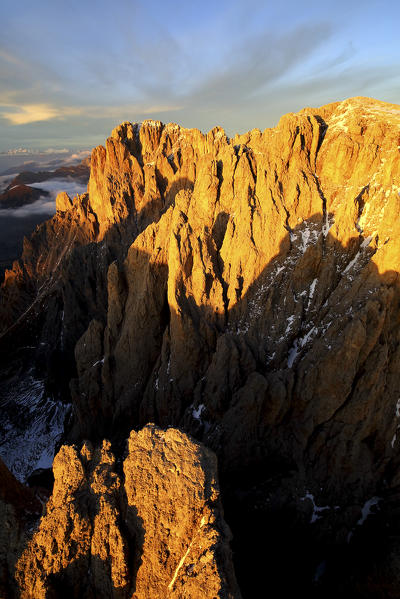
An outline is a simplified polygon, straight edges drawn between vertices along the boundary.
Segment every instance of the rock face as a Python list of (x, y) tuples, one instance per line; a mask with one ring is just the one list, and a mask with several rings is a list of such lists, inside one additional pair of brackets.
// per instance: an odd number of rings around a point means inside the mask
[(14, 569), (21, 550), (28, 537), (29, 529), (41, 513), (41, 505), (30, 490), (19, 483), (0, 459), (0, 580), (0, 595), (3, 599), (7, 599), (15, 596), (16, 590), (14, 576)]
[[(70, 442), (108, 437), (116, 441), (150, 421), (165, 427), (174, 424), (194, 435), (218, 455), (226, 514), (234, 532), (239, 582), (245, 597), (257, 596), (262, 588), (266, 558), (270, 564), (270, 584), (280, 584), (281, 593), (322, 585), (349, 542), (351, 548), (369, 526), (362, 514), (379, 509), (385, 522), (391, 522), (399, 474), (400, 261), (400, 107), (365, 98), (353, 99), (284, 116), (275, 129), (255, 130), (230, 140), (219, 127), (206, 134), (150, 120), (139, 124), (124, 123), (115, 129), (105, 145), (93, 150), (88, 193), (71, 201), (63, 195), (58, 201), (58, 212), (25, 243), (23, 256), (6, 275), (0, 309), (4, 331), (0, 343), (3, 367), (11, 378), (22, 350), (29, 368), (34, 361), (51, 394), (63, 389), (63, 399), (72, 401), (73, 413), (66, 432)], [(248, 550), (258, 540), (269, 539), (264, 553)], [(337, 593), (354, 586), (351, 573)], [(294, 577), (285, 575), (288, 562)]]
[(90, 443), (85, 443), (79, 452), (74, 446), (63, 446), (55, 458), (53, 467), (55, 480), (54, 489), (38, 528), (24, 549), (14, 571), (21, 599), (34, 599), (54, 597), (99, 598), (200, 598), (240, 598), (232, 566), (229, 545), (230, 533), (223, 519), (218, 489), (216, 459), (212, 452), (175, 429), (161, 430), (150, 424), (138, 433), (131, 433), (122, 473), (117, 473), (118, 468), (109, 441), (94, 449)]
[[(296, 470), (306, 486), (314, 483), (332, 495), (366, 498), (386, 476), (397, 453), (391, 443), (396, 431), (397, 376), (399, 335), (398, 302), (400, 176), (399, 145), (400, 108), (361, 98), (283, 117), (277, 129), (249, 133), (230, 142), (220, 129), (206, 135), (151, 123), (140, 130), (142, 159), (154, 173), (154, 185), (163, 178), (186, 182), (156, 223), (149, 224), (133, 243), (124, 262), (112, 264), (108, 272), (108, 310), (103, 336), (97, 324), (97, 343), (91, 342), (94, 330), (91, 326), (75, 347), (79, 378), (73, 387), (77, 436), (97, 434), (85, 414), (96, 403), (107, 433), (151, 420), (182, 425), (217, 451), (225, 474), (260, 463), (284, 462), (288, 471)], [(136, 165), (137, 127), (124, 125), (114, 132), (103, 162), (92, 160), (107, 175), (107, 156), (111, 155), (113, 168), (120, 178), (126, 174), (115, 166), (117, 139), (130, 152), (130, 165)], [(90, 180), (89, 192), (103, 209), (102, 223), (112, 222), (111, 203), (105, 212), (111, 189), (100, 190), (98, 174)], [(98, 349), (87, 362), (87, 346)]]

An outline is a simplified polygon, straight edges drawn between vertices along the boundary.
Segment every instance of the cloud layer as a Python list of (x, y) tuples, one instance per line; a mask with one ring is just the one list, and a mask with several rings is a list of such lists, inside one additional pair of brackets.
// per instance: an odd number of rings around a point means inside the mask
[(54, 215), (56, 208), (56, 197), (59, 192), (65, 191), (72, 198), (76, 195), (85, 192), (87, 186), (71, 179), (64, 179), (60, 178), (38, 183), (30, 184), (30, 187), (38, 188), (48, 192), (50, 195), (46, 196), (42, 196), (36, 201), (30, 204), (16, 208), (0, 209), (0, 218), (4, 219), (11, 218), (25, 218), (31, 216), (39, 215), (43, 214), (43, 217)]

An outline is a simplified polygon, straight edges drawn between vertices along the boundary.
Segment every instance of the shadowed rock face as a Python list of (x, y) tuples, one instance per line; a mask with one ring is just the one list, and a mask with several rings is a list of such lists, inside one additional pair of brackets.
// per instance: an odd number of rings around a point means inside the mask
[(30, 530), (40, 516), (42, 507), (39, 501), (30, 490), (17, 481), (0, 459), (0, 586), (0, 596), (5, 599), (15, 596), (16, 590), (14, 576), (14, 569), (22, 548), (29, 537)]
[(217, 480), (216, 459), (212, 452), (173, 428), (163, 431), (150, 424), (138, 433), (131, 432), (122, 472), (119, 473), (109, 442), (104, 441), (101, 447), (95, 449), (87, 442), (79, 452), (74, 446), (63, 446), (55, 458), (53, 467), (55, 480), (53, 493), (46, 507), (46, 511), (32, 537), (26, 544), (16, 566), (15, 575), (19, 598), (34, 599), (53, 597), (100, 598), (184, 598), (240, 598), (233, 571), (229, 546), (230, 533), (223, 519)]
[[(0, 342), (4, 362), (13, 376), (13, 349), (34, 345), (25, 359), (29, 366), (34, 358), (50, 389), (60, 390), (73, 402), (73, 416), (67, 432), (70, 441), (118, 439), (150, 421), (184, 428), (214, 450), (218, 456), (226, 514), (234, 532), (239, 581), (245, 596), (256, 596), (263, 584), (266, 559), (270, 564), (270, 582), (285, 591), (323, 587), (322, 596), (348, 589), (352, 597), (382, 583), (381, 569), (370, 575), (356, 559), (351, 567), (335, 569), (347, 547), (360, 547), (360, 534), (370, 531), (370, 547), (378, 537), (372, 518), (362, 514), (379, 509), (384, 523), (392, 523), (398, 487), (400, 324), (399, 316), (400, 228), (400, 107), (364, 98), (353, 99), (284, 116), (276, 129), (256, 130), (229, 140), (219, 127), (207, 134), (149, 120), (140, 125), (125, 123), (115, 129), (105, 146), (93, 150), (88, 193), (72, 201), (60, 197), (58, 215), (43, 225), (26, 245), (22, 259), (8, 272), (2, 293), (2, 322), (11, 326)], [(398, 550), (382, 536), (378, 545), (393, 556)], [(269, 539), (264, 552), (248, 550), (256, 540)], [(387, 588), (397, 588), (395, 566), (387, 575)], [(343, 579), (338, 588), (333, 581), (339, 571)], [(284, 576), (289, 563), (294, 577)]]

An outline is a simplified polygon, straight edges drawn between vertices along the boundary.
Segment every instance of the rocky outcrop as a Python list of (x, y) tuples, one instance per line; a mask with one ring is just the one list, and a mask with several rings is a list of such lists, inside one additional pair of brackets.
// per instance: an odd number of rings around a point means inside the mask
[(41, 514), (41, 505), (39, 501), (30, 490), (18, 482), (9, 471), (0, 459), (0, 580), (0, 596), (4, 599), (14, 598), (16, 591), (15, 582), (13, 574), (16, 562), (20, 554), (21, 549), (29, 536), (30, 529)]
[(218, 489), (216, 460), (213, 453), (175, 429), (162, 430), (150, 424), (138, 433), (131, 432), (122, 474), (106, 440), (98, 449), (86, 442), (80, 451), (74, 446), (63, 446), (55, 458), (53, 467), (55, 482), (52, 496), (46, 506), (46, 512), (18, 561), (15, 573), (21, 599), (66, 596), (80, 598), (185, 598), (240, 598), (233, 570), (229, 545), (230, 533), (223, 519)]

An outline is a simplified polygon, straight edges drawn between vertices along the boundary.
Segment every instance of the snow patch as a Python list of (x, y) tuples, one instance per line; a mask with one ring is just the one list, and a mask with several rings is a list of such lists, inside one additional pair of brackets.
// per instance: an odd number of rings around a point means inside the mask
[(299, 352), (298, 342), (297, 338), (293, 344), (289, 351), (288, 356), (287, 364), (288, 368), (292, 368), (293, 364), (296, 359)]
[(193, 418), (201, 422), (201, 415), (203, 411), (205, 408), (204, 404), (200, 404), (197, 408), (197, 410), (194, 406), (192, 409), (192, 414)]
[(292, 315), (287, 318), (288, 325), (287, 323), (287, 325), (285, 333), (286, 335), (289, 332), (292, 326), (296, 316)]
[(371, 510), (372, 507), (378, 505), (382, 498), (378, 497), (372, 497), (371, 499), (367, 500), (362, 508), (362, 514), (360, 519), (358, 520), (356, 525), (360, 525), (359, 526), (363, 525), (366, 520), (371, 513), (373, 513)]
[(308, 244), (310, 236), (310, 231), (307, 227), (304, 232), (303, 230), (301, 233), (302, 241), (302, 245), (300, 248), (303, 253), (306, 251)]
[(292, 347), (289, 349), (287, 364), (288, 368), (292, 368), (294, 362), (299, 354), (301, 350), (308, 342), (317, 331), (316, 327), (314, 325), (303, 337), (295, 340)]
[(309, 299), (311, 300), (314, 294), (315, 288), (318, 280), (316, 277), (311, 284), (310, 287), (309, 295)]
[[(395, 408), (395, 415), (398, 420), (400, 417), (400, 398), (398, 398)], [(397, 439), (397, 432), (400, 427), (400, 424), (396, 426), (396, 430), (393, 437), (391, 441), (391, 445), (392, 449), (393, 449)]]
[(0, 389), (0, 410), (1, 414), (0, 425), (0, 455), (11, 472), (23, 483), (33, 471), (39, 468), (49, 468), (52, 464), (55, 448), (63, 433), (65, 417), (70, 409), (70, 406), (47, 397), (44, 390), (44, 382), (28, 375), (6, 390)]
[[(310, 245), (315, 245), (317, 242), (320, 235), (320, 231), (313, 225), (310, 223), (303, 223), (304, 229), (300, 232), (301, 238), (301, 242), (298, 249), (303, 255), (306, 251)], [(291, 235), (291, 241), (295, 241), (297, 239), (297, 235)]]
[(373, 237), (372, 235), (367, 237), (363, 240), (363, 241), (361, 245), (361, 249), (365, 249), (371, 242)]
[(326, 211), (324, 222), (322, 229), (322, 233), (324, 238), (326, 238), (328, 234), (334, 223), (334, 221), (332, 218), (332, 222), (330, 222), (328, 213)]
[[(370, 515), (374, 513), (371, 508), (378, 505), (382, 498), (375, 496), (365, 502), (365, 503), (361, 509), (361, 516), (357, 522), (355, 526), (362, 526)], [(348, 533), (347, 542), (349, 543), (354, 533), (355, 527)]]
[(360, 249), (355, 256), (349, 263), (344, 270), (343, 273), (348, 273), (353, 267), (357, 262), (362, 255), (362, 250), (363, 250), (370, 244), (373, 237), (372, 235), (366, 238), (365, 238), (361, 244)]
[(313, 508), (313, 512), (311, 518), (310, 523), (314, 523), (315, 522), (323, 516), (318, 515), (324, 511), (332, 509), (331, 506), (317, 506), (315, 502), (314, 497), (310, 492), (306, 492), (305, 496), (301, 498), (300, 497), (300, 501), (310, 500), (312, 504)]
[(399, 418), (400, 418), (400, 398), (399, 398), (396, 403), (396, 417)]
[(103, 358), (97, 361), (93, 364), (92, 368), (95, 367), (100, 364), (104, 364), (105, 359), (104, 355)]

